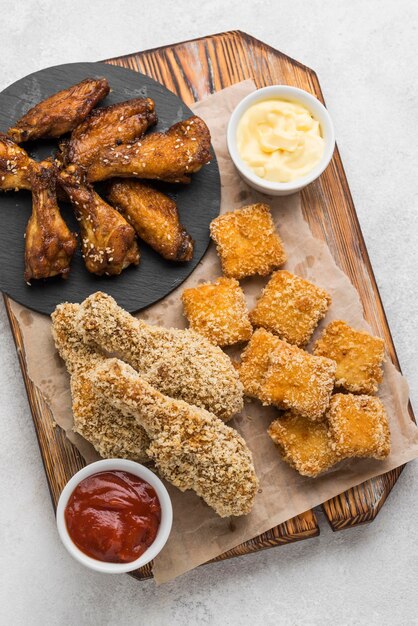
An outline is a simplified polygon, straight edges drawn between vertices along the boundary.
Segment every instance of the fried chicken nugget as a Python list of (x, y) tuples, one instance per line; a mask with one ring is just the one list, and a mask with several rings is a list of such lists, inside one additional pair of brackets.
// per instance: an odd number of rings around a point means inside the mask
[(71, 392), (74, 423), (73, 430), (78, 433), (91, 443), (100, 455), (105, 458), (125, 458), (141, 462), (150, 461), (146, 451), (149, 444), (149, 439), (144, 430), (133, 417), (125, 415), (97, 394), (90, 380), (86, 375), (91, 369), (106, 361), (105, 357), (84, 343), (78, 330), (76, 320), (80, 305), (64, 303), (57, 306), (52, 316), (52, 332), (57, 350), (64, 361), (71, 378)]
[(238, 367), (239, 375), (244, 388), (244, 392), (247, 397), (260, 398), (261, 390), (265, 380), (266, 375), (270, 365), (270, 356), (275, 349), (279, 348), (280, 342), (279, 338), (261, 328), (255, 331), (252, 336), (250, 341), (241, 355), (241, 362)]
[(211, 344), (207, 339), (190, 330), (170, 329), (149, 325), (135, 318), (118, 306), (113, 298), (101, 292), (97, 292), (86, 299), (81, 306), (79, 316), (80, 329), (86, 341), (111, 354), (116, 355), (134, 367), (145, 380), (166, 395), (180, 399), (210, 411), (226, 421), (243, 408), (242, 387), (238, 375), (229, 358), (220, 348)]
[(282, 242), (274, 226), (269, 206), (265, 204), (253, 204), (221, 215), (212, 221), (210, 227), (211, 237), (216, 244), (218, 253), (220, 257), (223, 273), (228, 277), (240, 279), (257, 274), (262, 276), (266, 276), (286, 262), (286, 255)]
[(219, 418), (205, 410), (165, 396), (139, 376), (132, 367), (116, 359), (110, 359), (90, 372), (89, 377), (98, 393), (122, 412), (135, 418), (146, 430), (151, 440), (148, 452), (162, 476), (182, 491), (193, 489), (221, 517), (246, 515), (251, 511), (258, 486), (251, 453), (242, 437), (233, 429), (224, 424)]
[(352, 393), (372, 395), (376, 393), (379, 385), (383, 377), (382, 364), (384, 360), (384, 343), (381, 338), (372, 336), (366, 332), (353, 329), (340, 319), (330, 323), (325, 329), (323, 333), (314, 346), (314, 354), (334, 359), (337, 363), (336, 380), (336, 386), (341, 387)]
[(304, 476), (315, 477), (329, 468), (343, 458), (335, 451), (335, 445), (329, 436), (328, 427), (325, 422), (313, 422), (307, 418), (289, 411), (271, 423), (268, 434), (280, 450), (283, 460)]
[(285, 270), (273, 273), (254, 309), (250, 314), (250, 320), (254, 326), (261, 326), (274, 333), (278, 334), (280, 338), (299, 346), (304, 346), (309, 340), (319, 322), (325, 315), (327, 310), (331, 303), (331, 299), (327, 292), (314, 284)]
[(189, 321), (190, 328), (206, 337), (216, 345), (225, 346), (249, 340), (252, 333), (252, 327), (249, 320), (244, 293), (235, 279), (221, 277), (212, 283), (205, 283), (183, 291), (182, 298), (185, 315)]
[(329, 427), (331, 437), (334, 442), (338, 453), (347, 457), (370, 457), (378, 459), (385, 459), (390, 454), (390, 432), (387, 415), (383, 405), (377, 397), (363, 395), (343, 394), (335, 394), (331, 399), (330, 406), (326, 416)]

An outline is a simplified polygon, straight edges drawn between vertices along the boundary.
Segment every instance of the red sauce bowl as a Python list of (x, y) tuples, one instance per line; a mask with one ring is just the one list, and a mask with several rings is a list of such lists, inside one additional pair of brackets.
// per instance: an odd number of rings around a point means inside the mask
[(170, 533), (172, 524), (172, 505), (167, 490), (159, 478), (145, 466), (132, 461), (120, 459), (106, 459), (88, 465), (74, 475), (67, 484), (61, 494), (57, 508), (57, 525), (60, 538), (70, 554), (82, 564), (94, 570), (106, 573), (124, 573), (140, 568), (154, 559), (164, 546)]

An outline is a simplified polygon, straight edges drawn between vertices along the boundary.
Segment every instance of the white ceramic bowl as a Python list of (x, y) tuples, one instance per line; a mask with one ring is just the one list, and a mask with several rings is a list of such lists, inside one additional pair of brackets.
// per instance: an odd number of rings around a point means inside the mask
[[(82, 564), (94, 570), (105, 573), (123, 573), (135, 570), (149, 563), (163, 548), (170, 534), (173, 515), (171, 501), (168, 493), (162, 482), (154, 473), (144, 466), (133, 461), (121, 459), (108, 459), (98, 461), (88, 465), (75, 474), (66, 485), (62, 492), (58, 503), (56, 515), (58, 531), (63, 544), (71, 555)], [(161, 521), (157, 535), (154, 541), (142, 555), (134, 561), (127, 563), (112, 563), (100, 561), (86, 555), (75, 545), (70, 536), (66, 525), (64, 513), (69, 499), (74, 490), (81, 481), (94, 474), (106, 471), (123, 471), (131, 473), (149, 483), (154, 489), (158, 497), (161, 507)]]
[[(252, 187), (258, 191), (270, 195), (288, 195), (299, 191), (319, 177), (329, 164), (335, 148), (335, 137), (333, 124), (329, 113), (319, 100), (304, 90), (286, 85), (275, 85), (259, 89), (245, 97), (237, 106), (233, 112), (229, 121), (227, 132), (227, 143), (230, 156), (242, 178)], [(237, 147), (237, 126), (244, 112), (254, 103), (273, 98), (279, 98), (301, 103), (310, 111), (315, 119), (319, 121), (325, 144), (324, 152), (320, 161), (311, 171), (308, 175), (290, 182), (282, 183), (265, 180), (255, 174), (240, 157)]]

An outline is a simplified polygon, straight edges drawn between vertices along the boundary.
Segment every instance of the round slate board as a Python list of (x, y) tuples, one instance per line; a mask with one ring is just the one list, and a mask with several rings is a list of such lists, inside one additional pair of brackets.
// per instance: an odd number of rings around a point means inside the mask
[[(220, 178), (216, 158), (212, 150), (212, 161), (192, 177), (190, 185), (176, 185), (160, 184), (156, 185), (177, 203), (181, 222), (195, 241), (194, 256), (189, 263), (176, 264), (166, 261), (140, 240), (141, 260), (138, 267), (129, 267), (118, 276), (110, 277), (98, 277), (90, 274), (85, 268), (79, 248), (73, 258), (70, 275), (66, 281), (59, 277), (35, 282), (29, 287), (23, 279), (24, 263), (24, 233), (31, 211), (31, 193), (26, 191), (0, 193), (0, 289), (16, 301), (34, 310), (48, 314), (52, 312), (57, 304), (64, 301), (79, 302), (96, 291), (101, 290), (113, 296), (122, 307), (131, 312), (141, 310), (167, 295), (177, 287), (189, 276), (204, 254), (209, 244), (209, 225), (212, 219), (218, 215), (220, 204)], [(159, 120), (156, 130), (162, 131), (193, 113), (177, 96), (149, 77), (127, 69), (102, 63), (72, 63), (44, 69), (19, 80), (0, 93), (0, 129), (3, 133), (30, 108), (41, 100), (88, 77), (107, 77), (112, 91), (98, 106), (103, 106), (141, 96), (151, 97), (155, 102)], [(44, 159), (56, 150), (57, 141), (42, 140), (22, 145), (36, 161)], [(61, 203), (61, 212), (71, 230), (79, 231), (70, 204)]]

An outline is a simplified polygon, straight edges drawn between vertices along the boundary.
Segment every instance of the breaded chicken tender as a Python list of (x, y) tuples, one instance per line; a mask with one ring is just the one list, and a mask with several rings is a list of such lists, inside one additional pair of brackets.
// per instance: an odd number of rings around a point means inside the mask
[(272, 275), (254, 309), (250, 314), (251, 323), (255, 326), (264, 327), (290, 343), (303, 346), (308, 342), (318, 323), (325, 315), (327, 310), (331, 303), (331, 299), (327, 292), (308, 281), (287, 271), (277, 271)]
[(89, 377), (98, 393), (125, 414), (135, 418), (147, 432), (151, 440), (148, 452), (161, 475), (182, 491), (193, 489), (221, 517), (246, 515), (251, 511), (258, 486), (251, 453), (242, 437), (233, 429), (224, 424), (219, 418), (205, 410), (165, 396), (139, 376), (132, 367), (116, 359), (110, 359), (90, 372)]
[(247, 394), (259, 399), (266, 405), (272, 404), (283, 410), (290, 409), (314, 421), (321, 420), (328, 406), (334, 384), (336, 364), (332, 360), (322, 357), (315, 357), (293, 345), (281, 340), (263, 329), (258, 329), (253, 335), (248, 345), (242, 354), (242, 362), (239, 370), (242, 383)]
[(331, 437), (334, 442), (338, 453), (347, 457), (370, 457), (378, 459), (385, 459), (390, 454), (390, 433), (387, 415), (383, 405), (379, 399), (373, 396), (344, 394), (335, 394), (331, 400), (329, 409), (326, 416), (329, 427)]
[(223, 273), (228, 277), (240, 279), (257, 274), (264, 277), (285, 263), (286, 256), (281, 239), (276, 231), (271, 215), (269, 206), (265, 204), (253, 204), (221, 215), (212, 221), (210, 227), (211, 237), (216, 244), (218, 253), (220, 257)]
[(329, 436), (328, 427), (325, 422), (313, 422), (307, 418), (289, 411), (279, 418), (272, 422), (268, 430), (268, 434), (281, 451), (282, 458), (302, 475), (311, 477), (315, 477), (342, 459), (335, 450), (335, 445)]
[(372, 336), (366, 332), (353, 329), (341, 320), (335, 320), (328, 325), (314, 347), (314, 354), (334, 359), (337, 363), (336, 380), (336, 385), (352, 393), (365, 394), (371, 395), (376, 393), (383, 376), (382, 365), (384, 358), (384, 343), (381, 338)]
[(219, 347), (213, 345), (205, 338), (191, 330), (169, 329), (149, 325), (135, 318), (118, 306), (113, 298), (101, 292), (96, 292), (82, 303), (78, 317), (80, 328), (86, 342), (122, 359), (136, 369), (141, 377), (164, 394), (180, 399), (210, 411), (226, 421), (243, 408), (242, 387), (238, 375), (229, 358)]
[(58, 306), (52, 315), (52, 331), (57, 349), (66, 366), (71, 378), (71, 391), (74, 422), (73, 429), (91, 443), (101, 456), (110, 458), (114, 457), (131, 459), (140, 462), (150, 461), (146, 451), (149, 444), (149, 439), (144, 430), (133, 417), (125, 415), (97, 394), (91, 382), (86, 375), (91, 369), (105, 362), (106, 358), (84, 343), (77, 328), (76, 319), (80, 306), (76, 304), (65, 303)]
[(206, 337), (215, 345), (225, 346), (249, 340), (252, 333), (252, 327), (248, 317), (248, 312), (243, 291), (235, 279), (221, 277), (212, 283), (205, 283), (183, 291), (182, 300), (184, 307), (184, 312), (189, 322), (191, 329)]

